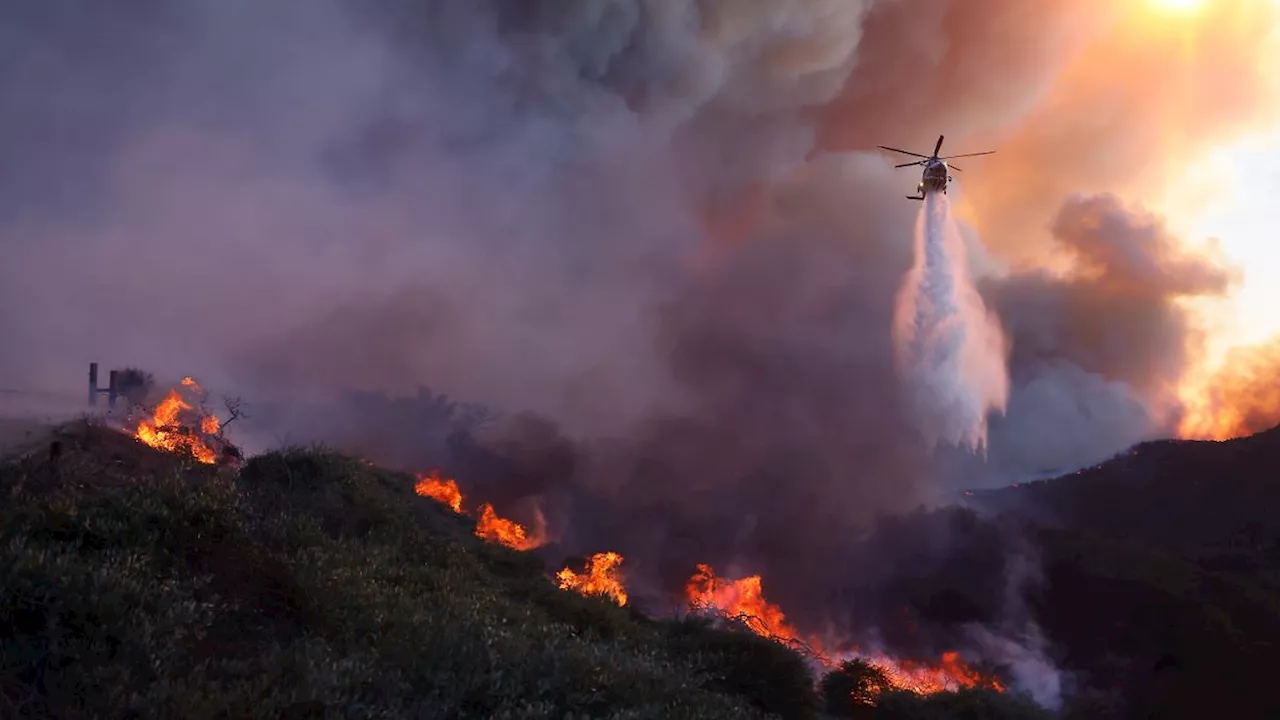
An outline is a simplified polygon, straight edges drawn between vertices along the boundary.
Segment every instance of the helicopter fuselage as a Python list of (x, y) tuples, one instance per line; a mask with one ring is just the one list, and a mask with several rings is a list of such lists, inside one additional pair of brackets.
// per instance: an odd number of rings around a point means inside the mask
[(931, 192), (941, 192), (945, 194), (950, 178), (946, 162), (938, 159), (930, 159), (925, 163), (921, 179), (916, 192), (922, 197)]

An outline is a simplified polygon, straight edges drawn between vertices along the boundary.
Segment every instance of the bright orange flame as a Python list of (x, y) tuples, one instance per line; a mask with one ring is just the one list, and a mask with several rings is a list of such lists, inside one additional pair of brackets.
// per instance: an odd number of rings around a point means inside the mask
[[(475, 535), (484, 539), (499, 543), (516, 550), (531, 550), (545, 543), (545, 519), (540, 510), (536, 512), (535, 519), (538, 525), (531, 535), (522, 524), (500, 517), (489, 503), (484, 503), (480, 508), (480, 515), (476, 522)], [(442, 478), (438, 470), (433, 470), (429, 475), (417, 475), (415, 494), (431, 498), (451, 508), (454, 512), (462, 513), (464, 497), (455, 480)]]
[(940, 663), (933, 665), (906, 660), (896, 660), (883, 655), (862, 656), (868, 663), (882, 669), (893, 688), (925, 695), (961, 689), (982, 688), (1003, 692), (1007, 689), (999, 680), (982, 674), (965, 663), (957, 651), (943, 652)]
[(463, 496), (455, 480), (451, 479), (442, 479), (438, 470), (434, 470), (428, 475), (418, 475), (415, 490), (416, 494), (431, 498), (449, 507), (456, 513), (462, 513)]
[(718, 578), (710, 566), (698, 563), (697, 570), (686, 585), (686, 596), (692, 608), (714, 610), (728, 617), (741, 619), (752, 631), (762, 636), (788, 642), (799, 638), (797, 631), (786, 623), (784, 614), (778, 607), (767, 602), (763, 596), (761, 576), (755, 575), (733, 581), (726, 581)]
[(618, 605), (625, 606), (628, 599), (623, 581), (618, 568), (624, 559), (619, 553), (613, 552), (596, 553), (588, 559), (584, 573), (579, 574), (566, 567), (556, 574), (560, 590), (574, 590), (584, 595), (605, 595), (612, 598)]
[[(499, 543), (516, 550), (530, 550), (541, 546), (545, 541), (540, 527), (531, 535), (527, 532), (524, 526), (514, 521), (503, 518), (496, 513), (490, 504), (486, 503), (481, 506), (475, 532), (477, 536)], [(538, 517), (540, 526), (542, 523), (542, 517), (539, 512)]]
[(1244, 436), (1275, 427), (1280, 420), (1280, 338), (1265, 344), (1233, 348), (1227, 353), (1220, 369), (1209, 377), (1190, 381), (1180, 392), (1185, 406), (1185, 413), (1180, 423), (1178, 434), (1182, 439), (1213, 440), (1221, 441)]
[[(837, 666), (836, 658), (822, 650), (822, 643), (814, 636), (802, 641), (796, 630), (786, 622), (783, 612), (764, 598), (761, 578), (757, 575), (731, 581), (720, 579), (708, 565), (700, 564), (686, 586), (686, 595), (691, 608), (695, 610), (713, 610), (725, 616), (739, 619), (756, 634), (786, 643), (801, 641), (816, 653), (819, 662), (828, 667)], [(939, 663), (932, 665), (905, 660), (899, 661), (880, 654), (866, 654), (855, 648), (847, 648), (835, 654), (844, 658), (858, 657), (883, 670), (892, 688), (923, 694), (931, 694), (947, 690), (982, 687), (1002, 692), (1006, 689), (996, 678), (985, 676), (965, 663), (958, 652), (944, 652)]]
[[(184, 399), (177, 388), (173, 388), (157, 406), (151, 418), (141, 420), (133, 436), (151, 447), (171, 452), (188, 453), (201, 463), (212, 464), (216, 462), (217, 455), (213, 449), (199, 434), (214, 435), (221, 426), (216, 417), (205, 415), (203, 411)], [(182, 387), (197, 393), (202, 390), (193, 378), (187, 377), (182, 380)], [(188, 426), (181, 422), (184, 413), (197, 415)]]

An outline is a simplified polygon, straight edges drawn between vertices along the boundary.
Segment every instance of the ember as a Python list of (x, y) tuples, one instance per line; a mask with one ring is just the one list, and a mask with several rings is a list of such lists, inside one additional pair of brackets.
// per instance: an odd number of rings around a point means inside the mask
[(556, 577), (560, 588), (564, 590), (574, 590), (585, 595), (604, 595), (610, 597), (620, 606), (625, 606), (628, 599), (624, 584), (618, 568), (625, 558), (615, 552), (605, 552), (592, 555), (588, 560), (584, 572), (579, 574), (566, 567), (558, 572)]

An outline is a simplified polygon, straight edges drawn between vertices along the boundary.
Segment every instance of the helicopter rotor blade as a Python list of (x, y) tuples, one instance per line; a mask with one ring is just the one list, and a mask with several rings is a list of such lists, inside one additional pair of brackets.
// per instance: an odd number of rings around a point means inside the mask
[(878, 146), (879, 148), (911, 156), (927, 159), (930, 157), (924, 155), (912, 152), (886, 146)]
[(961, 168), (960, 168), (949, 163), (948, 162), (947, 166), (949, 170), (952, 170), (961, 171)]
[(952, 158), (972, 157), (977, 156), (988, 155), (993, 154), (997, 151), (988, 151), (984, 152), (954, 155), (941, 158), (939, 158), (944, 160)]
[(940, 135), (938, 139), (933, 153), (933, 157), (937, 157), (940, 150), (941, 145), (943, 144), (944, 136)]
[(896, 165), (893, 167), (897, 168), (901, 168), (919, 165), (923, 165), (923, 161), (914, 161), (916, 162), (912, 162)]

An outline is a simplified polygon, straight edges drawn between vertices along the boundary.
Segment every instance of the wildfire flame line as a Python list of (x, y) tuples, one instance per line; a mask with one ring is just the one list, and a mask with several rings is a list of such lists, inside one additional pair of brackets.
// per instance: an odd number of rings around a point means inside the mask
[(998, 679), (984, 675), (965, 663), (957, 651), (944, 652), (939, 663), (934, 665), (906, 660), (896, 660), (882, 654), (866, 653), (853, 646), (836, 652), (825, 651), (818, 637), (804, 638), (789, 624), (780, 608), (764, 599), (761, 576), (755, 575), (735, 580), (726, 580), (718, 577), (710, 566), (700, 563), (686, 586), (686, 595), (690, 608), (695, 611), (710, 611), (727, 618), (740, 620), (749, 629), (759, 635), (781, 642), (808, 648), (817, 661), (829, 668), (837, 666), (840, 659), (860, 658), (881, 670), (892, 688), (922, 694), (928, 694), (964, 688), (985, 688), (1003, 692), (1005, 687)]
[[(988, 688), (1002, 692), (1006, 689), (997, 679), (985, 675), (969, 666), (956, 651), (944, 652), (936, 664), (893, 659), (882, 654), (861, 652), (857, 647), (846, 647), (836, 651), (827, 651), (818, 637), (803, 637), (787, 620), (781, 609), (764, 598), (762, 576), (754, 575), (734, 580), (720, 578), (709, 565), (699, 563), (684, 589), (690, 611), (713, 613), (723, 618), (738, 620), (752, 632), (775, 641), (800, 648), (822, 665), (833, 669), (841, 660), (859, 658), (883, 671), (890, 688), (924, 694), (964, 688)], [(620, 606), (625, 606), (629, 600), (620, 567), (624, 560), (621, 554), (609, 551), (595, 554), (588, 558), (582, 573), (565, 566), (555, 574), (555, 580), (561, 590), (608, 597)], [(541, 526), (532, 535), (519, 523), (500, 517), (488, 502), (479, 506), (475, 535), (521, 551), (539, 547), (545, 540)], [(415, 491), (419, 496), (429, 497), (459, 513), (463, 513), (464, 497), (456, 482), (435, 472), (417, 476)], [(545, 522), (539, 512), (539, 527)]]
[[(475, 535), (520, 551), (535, 549), (546, 543), (545, 519), (539, 509), (535, 516), (536, 525), (532, 533), (519, 523), (499, 516), (489, 502), (480, 506), (476, 524)], [(443, 478), (437, 469), (427, 474), (418, 474), (415, 486), (416, 494), (433, 499), (447, 506), (456, 513), (463, 514), (464, 497), (455, 480)]]

